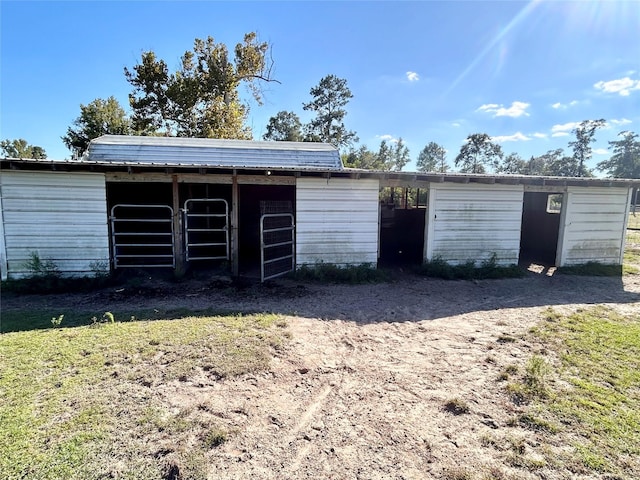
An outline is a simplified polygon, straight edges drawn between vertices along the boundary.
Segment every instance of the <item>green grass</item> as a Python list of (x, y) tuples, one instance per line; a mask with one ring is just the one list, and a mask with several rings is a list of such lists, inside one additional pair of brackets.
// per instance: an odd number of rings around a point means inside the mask
[[(640, 273), (640, 230), (628, 230), (627, 231), (623, 263), (623, 274), (636, 274)], [(640, 213), (636, 218), (640, 219)], [(637, 227), (640, 229), (640, 226)]]
[(472, 260), (466, 262), (458, 265), (452, 265), (441, 258), (437, 257), (425, 263), (417, 269), (417, 273), (424, 276), (440, 278), (451, 280), (457, 280), (461, 279), (466, 280), (513, 278), (522, 277), (527, 273), (516, 265), (503, 266), (497, 264), (497, 258), (494, 254), (490, 259), (482, 262), (479, 266)]
[(588, 262), (584, 264), (574, 265), (559, 267), (557, 271), (562, 274), (571, 275), (596, 276), (621, 276), (623, 272), (623, 267), (620, 265), (603, 264), (598, 262)]
[[(197, 478), (207, 473), (202, 471), (206, 452), (224, 442), (233, 432), (218, 424), (216, 417), (188, 408), (175, 412), (152, 388), (173, 381), (216, 381), (220, 378), (267, 369), (274, 350), (286, 341), (285, 323), (275, 315), (262, 314), (246, 316), (198, 317), (119, 323), (104, 323), (88, 326), (7, 333), (0, 336), (0, 478), (76, 479), (97, 478), (99, 472), (109, 477), (140, 479), (162, 478), (163, 458), (156, 452), (167, 448), (179, 459), (182, 473)], [(201, 439), (194, 447), (192, 439)]]
[(330, 264), (319, 263), (314, 265), (303, 265), (291, 274), (293, 278), (300, 281), (309, 281), (322, 283), (349, 284), (379, 283), (389, 281), (390, 277), (387, 271), (383, 269), (378, 269), (375, 265), (367, 264), (352, 266), (341, 266)]
[[(588, 472), (606, 472), (629, 478), (640, 478), (640, 318), (636, 316), (622, 316), (611, 309), (603, 307), (594, 307), (566, 316), (560, 315), (551, 310), (547, 312), (546, 321), (535, 330), (533, 335), (543, 342), (548, 349), (557, 355), (561, 364), (555, 367), (542, 360), (530, 361), (521, 384), (522, 391), (533, 389), (544, 394), (538, 396), (533, 406), (538, 414), (535, 421), (525, 418), (526, 423), (535, 425), (563, 425), (562, 429), (572, 434), (574, 451), (573, 458), (563, 460), (565, 464), (571, 465), (578, 474), (583, 468)], [(551, 375), (556, 380), (548, 383), (545, 379)]]

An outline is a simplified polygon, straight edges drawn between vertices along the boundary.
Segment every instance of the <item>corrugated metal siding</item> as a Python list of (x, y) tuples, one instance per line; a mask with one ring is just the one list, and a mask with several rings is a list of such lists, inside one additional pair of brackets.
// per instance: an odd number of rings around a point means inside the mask
[(41, 259), (53, 261), (62, 273), (74, 275), (92, 274), (91, 263), (104, 262), (108, 267), (109, 256), (105, 180), (104, 174), (88, 173), (2, 171), (0, 175), (0, 186), (2, 198), (2, 211), (7, 267), (3, 275), (18, 277), (28, 274), (25, 264), (30, 258), (32, 252), (37, 252)]
[(189, 138), (144, 137), (107, 135), (94, 140), (90, 144), (87, 156), (83, 158), (90, 161), (152, 165), (196, 166), (205, 167), (284, 169), (342, 170), (343, 168), (338, 149), (329, 144), (302, 142), (269, 142)]
[(563, 231), (561, 235), (561, 249), (560, 266), (581, 264), (593, 261), (608, 264), (621, 264), (624, 246), (626, 220), (628, 213), (630, 198), (630, 189), (622, 188), (569, 187), (565, 196), (565, 209)]
[(427, 226), (427, 238), (426, 259), (438, 257), (453, 264), (463, 263), (469, 260), (478, 262), (489, 259), (495, 252), (499, 264), (507, 265), (519, 262), (519, 254), (524, 186), (468, 184), (431, 184), (429, 200), (429, 214)]
[(375, 179), (340, 179), (298, 178), (296, 186), (296, 265), (321, 263), (347, 265), (353, 265), (369, 263), (377, 264), (378, 246), (378, 203), (379, 181)]

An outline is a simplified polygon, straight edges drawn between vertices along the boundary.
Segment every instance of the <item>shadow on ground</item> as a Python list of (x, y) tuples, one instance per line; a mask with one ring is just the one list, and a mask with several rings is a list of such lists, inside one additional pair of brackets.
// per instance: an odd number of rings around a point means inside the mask
[[(359, 285), (326, 285), (282, 279), (262, 284), (254, 280), (232, 281), (226, 277), (192, 279), (178, 283), (164, 279), (152, 278), (140, 285), (112, 287), (88, 293), (74, 293), (50, 295), (14, 295), (2, 293), (2, 332), (51, 327), (51, 318), (64, 313), (66, 320), (62, 326), (73, 326), (90, 323), (93, 316), (99, 320), (105, 312), (113, 312), (118, 320), (166, 318), (178, 318), (192, 313), (217, 314), (267, 312), (323, 319), (337, 319), (359, 323), (421, 321), (448, 317), (474, 312), (513, 308), (555, 306), (572, 304), (633, 303), (640, 301), (640, 276), (593, 277), (559, 274), (544, 268), (537, 271), (533, 269), (523, 278), (494, 280), (456, 281), (427, 278), (396, 271), (391, 282)], [(30, 318), (37, 313), (37, 319)]]

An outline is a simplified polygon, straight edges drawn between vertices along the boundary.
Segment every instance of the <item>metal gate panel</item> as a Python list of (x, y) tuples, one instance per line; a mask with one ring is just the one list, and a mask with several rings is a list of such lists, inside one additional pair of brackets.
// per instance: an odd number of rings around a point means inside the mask
[(161, 205), (116, 204), (111, 209), (110, 216), (113, 263), (114, 268), (122, 268), (175, 267), (173, 219), (173, 209), (169, 206)]
[(184, 202), (184, 221), (186, 261), (203, 260), (228, 260), (230, 255), (229, 240), (229, 213), (228, 202), (223, 199), (190, 199)]
[(284, 275), (294, 270), (295, 266), (295, 233), (294, 216), (290, 213), (281, 213), (279, 214), (265, 214), (261, 216), (260, 227), (261, 253), (261, 281), (263, 281)]

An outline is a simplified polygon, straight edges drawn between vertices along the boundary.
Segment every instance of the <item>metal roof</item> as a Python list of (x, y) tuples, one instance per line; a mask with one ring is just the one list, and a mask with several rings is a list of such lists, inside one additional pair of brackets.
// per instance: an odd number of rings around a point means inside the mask
[(194, 138), (135, 136), (105, 135), (91, 141), (87, 153), (79, 161), (121, 164), (167, 166), (191, 166), (211, 168), (219, 167), (226, 168), (256, 168), (310, 170), (341, 171), (343, 167), (338, 150), (330, 144), (305, 142), (277, 142)]

